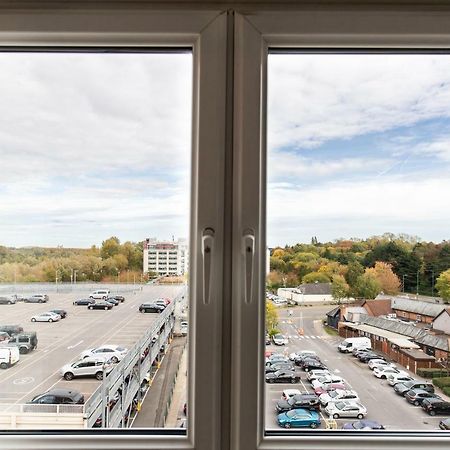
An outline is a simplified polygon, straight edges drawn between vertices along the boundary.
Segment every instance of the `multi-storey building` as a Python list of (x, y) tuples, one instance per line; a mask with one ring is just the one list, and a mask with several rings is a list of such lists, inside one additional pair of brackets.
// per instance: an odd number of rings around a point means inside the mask
[(154, 272), (160, 275), (172, 275), (176, 276), (183, 275), (188, 272), (188, 247), (187, 243), (184, 239), (180, 239), (176, 242), (162, 241), (158, 241), (153, 238), (147, 238), (144, 243), (143, 260), (143, 268), (145, 273), (150, 272)]

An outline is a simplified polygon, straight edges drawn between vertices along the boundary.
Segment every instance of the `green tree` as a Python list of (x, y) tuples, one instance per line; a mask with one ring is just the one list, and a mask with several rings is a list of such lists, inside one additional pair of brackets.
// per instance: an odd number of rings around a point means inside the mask
[(447, 270), (441, 273), (436, 282), (436, 287), (438, 291), (440, 296), (443, 298), (446, 303), (449, 303), (450, 299), (450, 269)]
[(340, 305), (341, 300), (348, 297), (349, 293), (349, 286), (343, 276), (338, 274), (333, 276), (331, 289), (332, 295), (334, 300), (337, 300)]
[(120, 250), (120, 240), (116, 237), (114, 236), (102, 242), (102, 246), (100, 252), (102, 259), (107, 259), (119, 254)]
[(329, 283), (330, 279), (326, 274), (318, 272), (311, 272), (303, 277), (302, 279), (302, 283), (308, 284), (313, 283)]
[(278, 315), (278, 311), (275, 306), (272, 302), (266, 300), (266, 329), (269, 334), (270, 335), (275, 334), (274, 333), (277, 329), (279, 319)]
[(355, 287), (355, 290), (358, 297), (366, 299), (374, 299), (381, 291), (381, 286), (378, 280), (373, 274), (369, 273), (365, 273), (358, 277)]

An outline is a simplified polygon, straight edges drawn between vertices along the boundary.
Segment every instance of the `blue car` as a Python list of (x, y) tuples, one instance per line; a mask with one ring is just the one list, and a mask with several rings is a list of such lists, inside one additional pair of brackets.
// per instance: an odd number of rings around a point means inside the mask
[(281, 427), (288, 428), (295, 428), (304, 427), (317, 428), (321, 423), (319, 414), (315, 411), (311, 411), (304, 409), (294, 409), (285, 413), (279, 414), (277, 418), (278, 423)]

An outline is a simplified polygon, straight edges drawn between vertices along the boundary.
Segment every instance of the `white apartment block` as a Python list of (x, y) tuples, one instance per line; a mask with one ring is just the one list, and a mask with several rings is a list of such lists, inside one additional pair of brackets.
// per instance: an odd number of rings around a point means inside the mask
[(143, 262), (143, 269), (145, 273), (150, 272), (154, 272), (160, 275), (171, 275), (178, 276), (183, 275), (188, 272), (188, 263), (189, 259), (188, 254), (188, 246), (186, 240), (179, 238), (177, 242), (173, 241), (158, 241), (153, 238), (148, 238), (144, 241)]

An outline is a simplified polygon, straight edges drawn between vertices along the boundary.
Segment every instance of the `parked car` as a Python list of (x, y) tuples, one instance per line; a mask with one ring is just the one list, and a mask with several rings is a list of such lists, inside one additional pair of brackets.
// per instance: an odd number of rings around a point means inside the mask
[(312, 384), (313, 389), (320, 387), (322, 387), (325, 385), (336, 383), (340, 383), (342, 384), (345, 382), (343, 378), (339, 376), (335, 375), (330, 375), (332, 376), (326, 376), (313, 380), (311, 384)]
[(164, 299), (158, 299), (154, 301), (154, 303), (161, 306), (165, 309), (167, 306), (167, 304)]
[(330, 375), (331, 377), (331, 373), (329, 370), (325, 369), (316, 369), (308, 372), (307, 379), (311, 382), (316, 379), (320, 378), (324, 376)]
[(110, 299), (111, 298), (116, 300), (122, 303), (125, 301), (125, 297), (121, 295), (113, 295), (108, 297), (107, 301), (109, 301), (108, 299)]
[(315, 394), (319, 396), (322, 394), (333, 390), (340, 389), (344, 390), (348, 388), (344, 383), (333, 383), (331, 384), (322, 386), (314, 389)]
[(346, 390), (336, 389), (320, 395), (319, 398), (320, 404), (325, 407), (330, 402), (335, 402), (343, 400), (350, 400), (359, 401), (358, 394), (353, 390)]
[(121, 361), (128, 351), (128, 349), (120, 345), (115, 345), (111, 344), (109, 345), (104, 345), (83, 351), (80, 355), (80, 359), (91, 357), (105, 357), (115, 363)]
[(86, 306), (91, 304), (95, 302), (94, 301), (93, 299), (78, 299), (73, 302), (74, 305), (81, 306)]
[(360, 348), (356, 347), (352, 350), (352, 354), (354, 357), (358, 357), (359, 354), (364, 353), (371, 353), (373, 352), (372, 348), (366, 347), (364, 347)]
[(371, 359), (384, 359), (384, 358), (377, 354), (372, 352), (363, 352), (365, 353), (361, 353), (358, 355), (358, 359), (362, 362), (368, 363)]
[(275, 372), (266, 374), (265, 377), (266, 382), (271, 383), (298, 383), (301, 379), (299, 375), (292, 371), (288, 370), (282, 370)]
[(28, 403), (31, 404), (84, 404), (84, 396), (79, 392), (75, 390), (63, 389), (52, 389), (44, 393), (37, 395)]
[(181, 321), (180, 324), (180, 331), (183, 336), (187, 335), (188, 331), (188, 322), (186, 321)]
[(301, 355), (294, 359), (295, 364), (298, 366), (302, 366), (305, 362), (313, 360), (320, 362), (320, 358), (316, 355), (311, 355), (307, 354), (305, 355)]
[(284, 335), (280, 334), (275, 334), (277, 335), (272, 336), (272, 340), (274, 344), (275, 345), (279, 345), (279, 346), (288, 344), (288, 340)]
[(372, 370), (373, 370), (377, 367), (397, 367), (392, 363), (390, 363), (383, 359), (377, 358), (378, 359), (373, 359), (369, 360), (368, 365), (368, 367)]
[(96, 290), (92, 292), (89, 294), (89, 298), (97, 300), (106, 300), (110, 295), (110, 290), (106, 289), (99, 289), (101, 290)]
[(139, 312), (144, 313), (161, 313), (163, 312), (165, 308), (160, 305), (153, 303), (144, 303), (139, 306)]
[(270, 364), (265, 366), (265, 373), (268, 374), (266, 373), (276, 372), (280, 370), (289, 370), (293, 371), (294, 369), (294, 365), (290, 362), (276, 362), (278, 363)]
[(8, 346), (16, 346), (21, 354), (26, 354), (38, 347), (37, 346), (38, 344), (37, 333), (35, 332), (20, 333), (15, 335), (10, 338), (8, 342)]
[(31, 321), (34, 322), (50, 322), (48, 323), (60, 321), (61, 317), (61, 316), (52, 312), (44, 312), (39, 314), (38, 314), (31, 317)]
[(336, 402), (329, 402), (325, 408), (325, 412), (331, 417), (335, 419), (342, 417), (355, 417), (361, 420), (367, 413), (367, 409), (360, 403), (355, 401), (347, 400)]
[(267, 332), (265, 335), (265, 345), (270, 345), (272, 341), (271, 340), (270, 336)]
[(326, 366), (319, 361), (315, 360), (307, 360), (302, 362), (301, 368), (306, 372), (308, 372), (312, 370), (318, 370), (316, 369), (325, 370), (328, 368)]
[(429, 415), (433, 416), (437, 414), (450, 414), (450, 402), (444, 400), (440, 398), (429, 398), (422, 401), (422, 407)]
[(366, 419), (358, 421), (349, 423), (345, 423), (342, 427), (342, 429), (349, 430), (357, 430), (361, 431), (368, 430), (384, 430), (385, 428), (384, 426), (375, 421), (369, 420), (364, 420)]
[(397, 374), (391, 374), (387, 376), (387, 378), (389, 385), (393, 386), (398, 383), (405, 383), (411, 381), (417, 381), (409, 375), (404, 375), (404, 372), (401, 373)]
[(443, 430), (450, 430), (450, 418), (445, 418), (447, 419), (442, 419), (439, 423), (439, 428)]
[(120, 301), (115, 299), (116, 298), (110, 297), (109, 296), (106, 300), (107, 302), (112, 304), (114, 306), (118, 306), (120, 303)]
[(284, 389), (282, 393), (282, 399), (287, 400), (292, 397), (296, 395), (301, 395), (302, 393), (300, 390), (296, 389)]
[(309, 350), (302, 350), (302, 351), (290, 353), (289, 355), (289, 359), (292, 361), (294, 361), (298, 358), (312, 356), (317, 357), (317, 355), (315, 351)]
[(33, 295), (26, 297), (24, 297), (24, 302), (29, 303), (44, 303), (49, 301), (49, 296), (46, 294), (33, 294)]
[(289, 359), (285, 356), (282, 354), (278, 353), (274, 353), (267, 358), (266, 359), (266, 365), (268, 365), (281, 362), (289, 362)]
[(49, 311), (59, 315), (61, 318), (62, 319), (66, 318), (67, 314), (67, 311), (62, 309), (54, 309)]
[(0, 332), (0, 343), (8, 342), (10, 338), (10, 335), (8, 333), (1, 331)]
[(108, 357), (100, 357), (88, 357), (75, 362), (64, 365), (60, 370), (60, 375), (69, 381), (76, 377), (86, 376), (90, 376), (94, 377), (98, 380), (103, 380), (104, 374), (108, 374), (113, 368), (112, 360), (108, 360)]
[(95, 302), (88, 305), (87, 307), (89, 310), (100, 309), (105, 310), (109, 310), (113, 308), (113, 304), (110, 303), (106, 301), (95, 301)]
[(422, 403), (424, 399), (435, 398), (443, 400), (437, 394), (428, 392), (424, 390), (420, 389), (413, 389), (408, 391), (407, 391), (405, 395), (405, 399), (410, 403), (416, 406), (421, 406)]
[(286, 428), (295, 428), (304, 427), (317, 428), (321, 423), (319, 414), (315, 411), (311, 411), (303, 409), (294, 409), (292, 410), (278, 415), (277, 420), (279, 426)]
[(9, 334), (9, 336), (14, 336), (12, 335), (18, 334), (24, 331), (23, 327), (22, 327), (18, 325), (0, 325), (0, 332), (5, 332)]
[(1, 304), (8, 305), (14, 304), (16, 303), (16, 299), (12, 296), (0, 296), (0, 306)]
[(377, 366), (373, 371), (373, 375), (377, 377), (377, 378), (386, 379), (388, 375), (396, 374), (400, 374), (407, 375), (407, 373), (396, 368), (391, 367), (387, 366)]
[(416, 389), (422, 389), (428, 392), (433, 393), (434, 393), (434, 387), (431, 383), (427, 382), (415, 381), (410, 381), (408, 382), (402, 383), (398, 383), (394, 385), (394, 391), (399, 395), (404, 396), (409, 390)]
[(277, 401), (276, 405), (276, 409), (278, 413), (285, 412), (294, 409), (302, 408), (310, 410), (320, 410), (320, 404), (318, 398), (315, 394), (299, 394), (292, 397), (286, 400), (282, 399)]
[(347, 338), (341, 342), (338, 346), (339, 353), (340, 352), (345, 353), (349, 353), (353, 351), (353, 349), (358, 348), (370, 348), (371, 346), (371, 342), (370, 338), (366, 337), (350, 337), (352, 338)]

